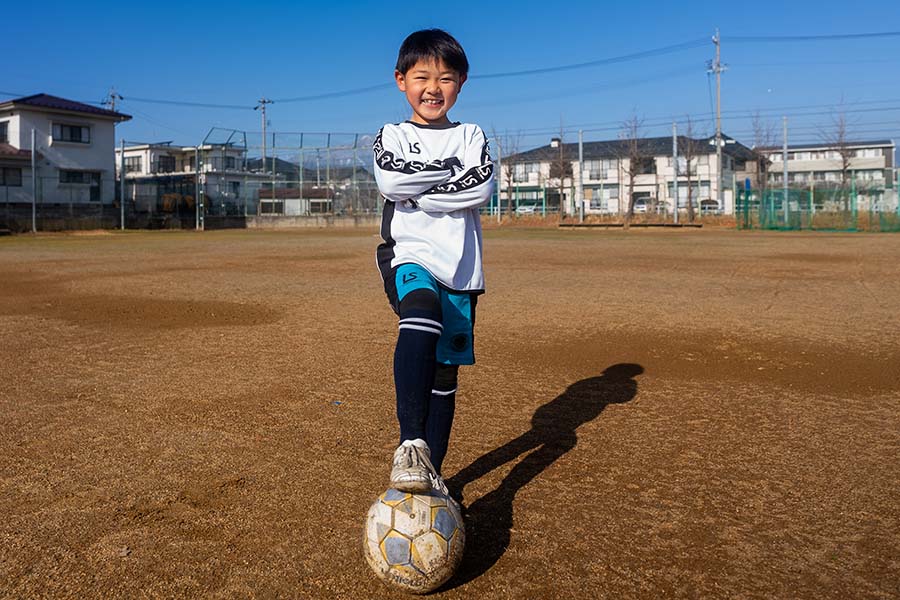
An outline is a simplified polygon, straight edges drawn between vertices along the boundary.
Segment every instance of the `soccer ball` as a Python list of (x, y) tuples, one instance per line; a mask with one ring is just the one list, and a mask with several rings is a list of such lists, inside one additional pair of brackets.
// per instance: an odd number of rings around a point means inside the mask
[(427, 593), (437, 588), (449, 579), (462, 559), (465, 540), (464, 524), (458, 505), (450, 498), (437, 491), (421, 494), (405, 493), (389, 488), (372, 505), (367, 514), (364, 543), (364, 552), (368, 563), (379, 578), (408, 592)]

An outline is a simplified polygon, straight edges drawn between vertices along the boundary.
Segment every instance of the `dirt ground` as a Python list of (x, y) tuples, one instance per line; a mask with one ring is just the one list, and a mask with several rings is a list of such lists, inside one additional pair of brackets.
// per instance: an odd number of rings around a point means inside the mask
[[(898, 598), (900, 589), (900, 235), (765, 233), (727, 231), (579, 231), (498, 229), (485, 232), (488, 293), (479, 301), (475, 366), (462, 369), (456, 422), (444, 473), (466, 493), (468, 543), (462, 568), (435, 598)], [(361, 554), (365, 510), (385, 487), (397, 432), (392, 399), (391, 363), (396, 326), (374, 266), (375, 231), (161, 232), (0, 238), (0, 596), (15, 598), (402, 598), (372, 576)]]

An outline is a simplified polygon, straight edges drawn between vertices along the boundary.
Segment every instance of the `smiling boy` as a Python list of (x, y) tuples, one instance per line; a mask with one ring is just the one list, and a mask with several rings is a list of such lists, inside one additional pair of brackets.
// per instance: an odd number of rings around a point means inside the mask
[(455, 411), (458, 365), (474, 364), (473, 329), (477, 296), (484, 292), (482, 265), (482, 239), (478, 208), (489, 201), (493, 190), (493, 167), (484, 133), (477, 125), (452, 122), (447, 116), (466, 80), (469, 66), (461, 45), (443, 30), (431, 29), (412, 33), (401, 45), (394, 77), (412, 109), (412, 117), (403, 123), (384, 125), (373, 144), (376, 182), (385, 200), (377, 262), (391, 306), (399, 317), (399, 330), (394, 359), (397, 416), (400, 427), (400, 444), (393, 456), (390, 486), (404, 492), (422, 493), (432, 489), (448, 493), (440, 473)]

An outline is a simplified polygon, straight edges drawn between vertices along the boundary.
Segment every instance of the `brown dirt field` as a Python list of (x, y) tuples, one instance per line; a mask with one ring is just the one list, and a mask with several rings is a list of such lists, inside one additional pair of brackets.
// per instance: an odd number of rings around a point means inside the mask
[[(730, 231), (576, 231), (502, 229), (486, 232), (488, 292), (479, 303), (475, 367), (463, 368), (455, 429), (444, 471), (466, 490), (468, 545), (461, 570), (436, 598), (897, 598), (900, 586), (900, 237), (887, 235), (746, 233)], [(375, 231), (117, 233), (104, 236), (26, 236), (0, 239), (0, 592), (3, 597), (401, 598), (370, 574), (360, 551), (364, 514), (385, 486), (396, 436), (390, 367), (396, 326), (374, 267)]]

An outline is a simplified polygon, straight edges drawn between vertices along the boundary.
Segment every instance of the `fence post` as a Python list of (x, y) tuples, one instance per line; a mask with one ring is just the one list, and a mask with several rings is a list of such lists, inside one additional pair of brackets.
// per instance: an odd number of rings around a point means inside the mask
[(121, 142), (120, 171), (120, 184), (119, 186), (120, 196), (119, 200), (120, 204), (120, 230), (125, 230), (125, 150), (125, 141), (122, 137)]
[(36, 233), (36, 213), (37, 191), (37, 177), (36, 154), (36, 132), (34, 128), (31, 129), (31, 158), (32, 180), (32, 233)]

